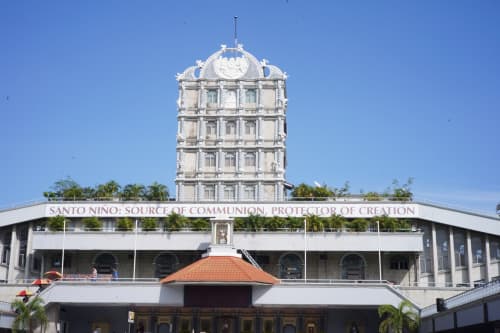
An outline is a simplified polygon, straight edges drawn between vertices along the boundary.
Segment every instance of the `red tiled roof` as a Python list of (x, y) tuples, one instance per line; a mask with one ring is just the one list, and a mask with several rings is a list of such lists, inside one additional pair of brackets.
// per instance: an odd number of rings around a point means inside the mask
[(159, 282), (164, 283), (171, 283), (208, 284), (212, 283), (259, 284), (275, 284), (279, 281), (271, 275), (253, 266), (240, 258), (231, 256), (209, 256), (199, 260), (188, 266), (166, 277)]

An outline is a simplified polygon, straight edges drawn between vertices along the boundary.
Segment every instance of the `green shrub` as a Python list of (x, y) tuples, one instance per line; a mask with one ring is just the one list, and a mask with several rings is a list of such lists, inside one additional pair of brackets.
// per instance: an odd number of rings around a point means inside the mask
[(367, 231), (369, 225), (369, 221), (365, 219), (361, 218), (357, 218), (349, 222), (348, 226), (352, 231), (361, 232)]
[(156, 231), (157, 229), (157, 222), (156, 218), (148, 217), (146, 217), (141, 219), (141, 227), (142, 231)]
[(129, 218), (127, 217), (122, 218), (118, 219), (116, 226), (116, 231), (129, 231), (133, 230), (134, 226), (134, 222)]
[(327, 222), (329, 228), (337, 231), (341, 231), (346, 223), (347, 223), (347, 221), (342, 215), (336, 214), (332, 214), (334, 215), (331, 215)]
[(369, 201), (381, 201), (383, 196), (376, 192), (367, 192), (367, 193), (363, 195), (364, 200)]
[(307, 215), (306, 221), (307, 229), (308, 231), (317, 232), (323, 231), (324, 227), (322, 218), (316, 215), (309, 215), (308, 217)]
[(240, 217), (236, 217), (235, 219), (234, 217), (234, 229), (237, 230), (245, 230), (246, 228), (246, 222), (244, 218)]
[[(47, 224), (50, 231), (63, 231), (64, 225), (65, 217), (60, 215), (56, 215), (58, 216), (50, 217), (48, 218), (48, 222)], [(66, 231), (68, 227), (69, 220), (66, 219)]]
[(190, 221), (190, 225), (193, 231), (202, 231), (209, 230), (210, 228), (210, 223), (207, 219), (201, 218), (197, 218)]
[(98, 231), (102, 230), (102, 223), (98, 218), (94, 216), (95, 217), (87, 217), (82, 219), (82, 222), (84, 226), (85, 230), (90, 231)]
[(274, 217), (266, 218), (264, 224), (264, 228), (270, 231), (275, 231), (281, 228), (285, 225), (285, 221), (282, 217), (276, 216), (272, 216)]
[(302, 229), (303, 229), (304, 225), (304, 221), (303, 218), (297, 217), (289, 217), (285, 218), (286, 223), (285, 226), (293, 230)]
[(180, 230), (185, 227), (189, 224), (189, 222), (188, 218), (174, 212), (173, 212), (167, 216), (166, 219), (164, 226), (164, 230), (167, 231), (176, 231)]

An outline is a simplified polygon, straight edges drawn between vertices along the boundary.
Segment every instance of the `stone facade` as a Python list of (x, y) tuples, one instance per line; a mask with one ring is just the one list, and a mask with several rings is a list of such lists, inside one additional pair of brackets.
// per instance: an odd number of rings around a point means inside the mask
[(176, 77), (179, 83), (178, 116), (176, 193), (177, 201), (280, 201), (285, 199), (286, 140), (286, 74), (276, 67), (268, 64), (266, 60), (260, 62), (240, 45), (236, 48), (227, 48), (223, 45), (221, 49), (209, 57), (205, 62), (197, 61), (197, 65), (190, 67)]

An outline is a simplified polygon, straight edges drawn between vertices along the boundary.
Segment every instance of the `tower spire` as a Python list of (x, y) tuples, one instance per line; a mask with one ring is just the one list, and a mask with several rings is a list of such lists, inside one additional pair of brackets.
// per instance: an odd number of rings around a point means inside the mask
[(238, 47), (237, 32), (237, 22), (238, 16), (234, 16), (234, 48), (236, 49)]

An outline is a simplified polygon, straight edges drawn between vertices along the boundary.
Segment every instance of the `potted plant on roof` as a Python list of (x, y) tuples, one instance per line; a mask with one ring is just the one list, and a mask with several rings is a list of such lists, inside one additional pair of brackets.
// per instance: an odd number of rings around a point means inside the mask
[(101, 231), (102, 229), (102, 223), (97, 217), (93, 216), (94, 217), (87, 217), (82, 219), (82, 222), (86, 231)]

